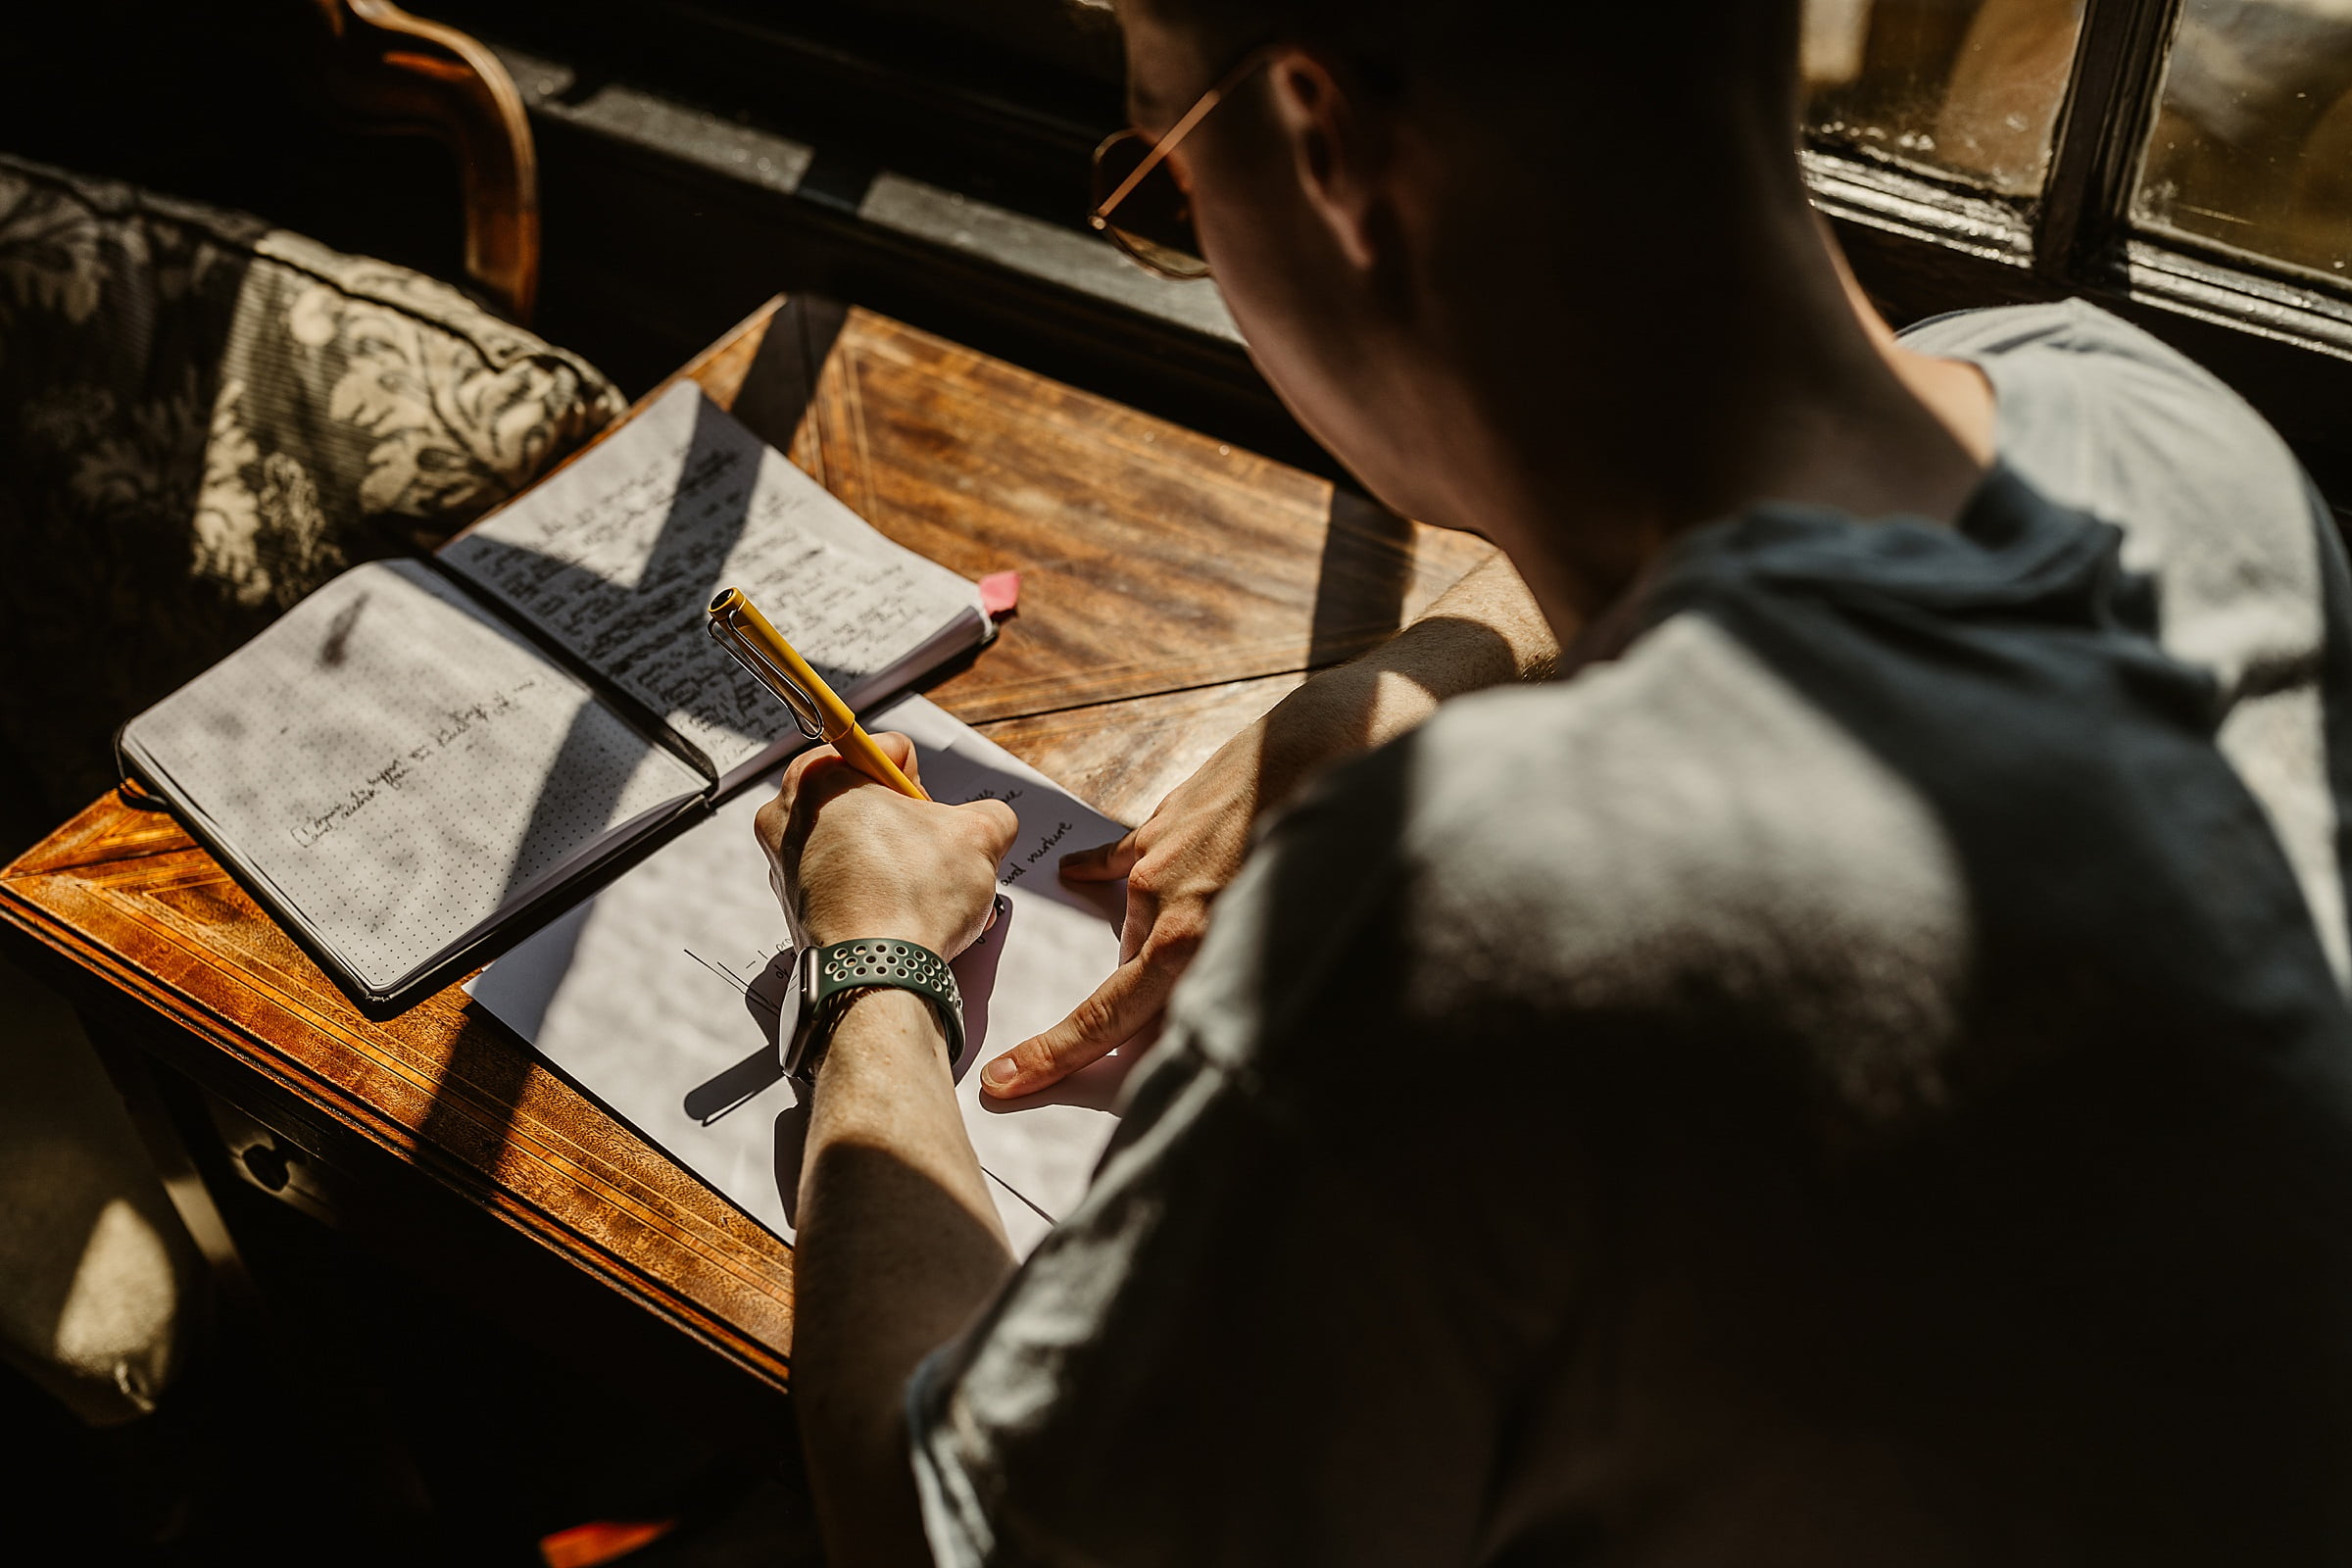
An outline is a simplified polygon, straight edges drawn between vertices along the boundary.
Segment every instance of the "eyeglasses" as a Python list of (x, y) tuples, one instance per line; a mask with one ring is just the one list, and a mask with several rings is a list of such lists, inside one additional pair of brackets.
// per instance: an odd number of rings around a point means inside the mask
[[(1198, 280), (1210, 274), (1192, 221), (1189, 194), (1166, 165), (1167, 156), (1230, 94), (1272, 58), (1272, 44), (1253, 48), (1155, 142), (1131, 127), (1111, 134), (1095, 151), (1093, 169), (1094, 207), (1088, 221), (1134, 261), (1155, 274), (1175, 280)], [(1117, 223), (1110, 220), (1113, 211), (1123, 212)]]

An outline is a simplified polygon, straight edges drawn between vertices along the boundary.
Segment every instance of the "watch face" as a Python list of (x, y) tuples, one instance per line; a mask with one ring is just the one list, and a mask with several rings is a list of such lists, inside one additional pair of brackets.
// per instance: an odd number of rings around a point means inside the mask
[(818, 949), (805, 944), (797, 954), (794, 1015), (789, 1033), (783, 1036), (781, 1064), (786, 1076), (805, 1081), (812, 1064), (807, 1060), (808, 1047), (815, 1034), (819, 1011), (815, 1000), (818, 976)]

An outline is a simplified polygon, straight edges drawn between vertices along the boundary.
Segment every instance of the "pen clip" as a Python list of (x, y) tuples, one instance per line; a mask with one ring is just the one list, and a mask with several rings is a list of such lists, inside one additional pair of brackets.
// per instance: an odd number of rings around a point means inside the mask
[(730, 620), (715, 616), (707, 623), (710, 634), (757, 675), (783, 702), (803, 736), (815, 742), (825, 739), (821, 712), (811, 696), (760, 650), (753, 640), (743, 636)]

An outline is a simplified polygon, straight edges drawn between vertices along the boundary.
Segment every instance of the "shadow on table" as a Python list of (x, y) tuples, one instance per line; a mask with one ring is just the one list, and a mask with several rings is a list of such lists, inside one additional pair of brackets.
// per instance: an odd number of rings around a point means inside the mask
[[(779, 448), (788, 445), (813, 396), (816, 370), (840, 326), (839, 312), (806, 320), (807, 312), (789, 306), (774, 318), (748, 372), (739, 399), (754, 429)], [(619, 770), (596, 766), (597, 737), (585, 710), (569, 731), (536, 803), (508, 882), (510, 896), (549, 857), (576, 839), (579, 820), (603, 820), (614, 808), (628, 780)], [(419, 1137), (426, 1144), (463, 1143), (492, 1161), (511, 1131), (516, 1099), (528, 1074), (528, 1060), (509, 1053), (477, 1053), (470, 1055), (500, 1057), (466, 1075), (467, 1111), (456, 1109), (459, 1062), (454, 1058), (436, 1089)], [(703, 604), (721, 585), (714, 576), (748, 521), (743, 508), (725, 519), (686, 514), (674, 504), (660, 532), (639, 581), (674, 590), (673, 578), (696, 579), (692, 599)], [(726, 446), (712, 406), (706, 404), (681, 466), (693, 472)], [(550, 562), (550, 575), (580, 577), (579, 592), (593, 586), (578, 566)], [(710, 1120), (745, 1097), (738, 1095), (698, 1119)], [(757, 1069), (747, 1065), (740, 1076), (747, 1083)]]
[(1397, 628), (1413, 574), (1413, 524), (1355, 491), (1335, 486), (1330, 502), (1310, 623), (1308, 665), (1316, 669), (1342, 662), (1384, 641)]
[(687, 1115), (708, 1126), (779, 1082), (783, 1074), (782, 1002), (790, 996), (797, 966), (797, 949), (773, 955), (762, 971), (745, 991), (744, 1007), (760, 1028), (762, 1044), (747, 1056), (690, 1091), (681, 1104)]

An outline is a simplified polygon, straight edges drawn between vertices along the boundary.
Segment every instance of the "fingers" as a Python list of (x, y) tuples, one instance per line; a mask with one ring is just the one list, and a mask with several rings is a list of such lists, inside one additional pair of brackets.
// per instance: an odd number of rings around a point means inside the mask
[(791, 812), (786, 797), (780, 794), (761, 806), (755, 818), (755, 835), (762, 849), (772, 855), (781, 845)]
[(1129, 876), (1142, 853), (1139, 843), (1140, 829), (1130, 831), (1114, 843), (1072, 852), (1062, 857), (1058, 863), (1059, 874), (1073, 881), (1116, 881)]
[(870, 736), (876, 745), (910, 780), (920, 785), (919, 754), (908, 736), (896, 731), (875, 731)]
[[(755, 832), (763, 847), (773, 852), (787, 839), (796, 811), (819, 809), (834, 797), (867, 782), (863, 774), (849, 765), (834, 747), (820, 746), (804, 751), (787, 765), (777, 797), (762, 807), (755, 818)], [(969, 803), (953, 808), (971, 817), (980, 826), (980, 839), (996, 859), (1007, 853), (1018, 833), (1018, 818), (1007, 804), (993, 799)], [(878, 748), (919, 785), (919, 755), (907, 735), (886, 731), (872, 734)]]
[[(797, 814), (804, 818), (844, 794), (867, 786), (878, 787), (865, 771), (850, 762), (834, 746), (816, 746), (803, 752), (787, 765), (778, 797), (788, 817)], [(911, 748), (893, 760), (920, 786), (911, 763)], [(905, 736), (896, 737), (903, 747), (906, 745)]]
[(1109, 1053), (1143, 1031), (1161, 1011), (1178, 972), (1145, 954), (1125, 962), (1062, 1022), (1017, 1046), (982, 1068), (981, 1086), (991, 1097), (1007, 1099), (1043, 1090)]
[(837, 769), (855, 774), (833, 747), (821, 746), (806, 751), (791, 760), (782, 776), (777, 795), (760, 808), (755, 818), (755, 835), (764, 850), (772, 856), (779, 852), (791, 833), (794, 816), (804, 804), (804, 797), (821, 805), (820, 792), (828, 770)]
[[(795, 757), (787, 765), (782, 776), (775, 805), (785, 818), (789, 817), (800, 796), (807, 787), (810, 775), (824, 767), (840, 764), (842, 760), (837, 750), (829, 746), (818, 746), (808, 750)], [(767, 830), (763, 825), (760, 830), (764, 836)], [(780, 823), (777, 837), (782, 836)]]
[(981, 824), (986, 835), (985, 841), (993, 846), (992, 858), (1002, 859), (1010, 850), (1019, 832), (1018, 816), (1010, 806), (1001, 800), (983, 799), (955, 808), (958, 812), (968, 815)]
[[(788, 808), (795, 798), (808, 786), (811, 775), (819, 775), (844, 760), (838, 749), (828, 744), (806, 749), (788, 762), (782, 779), (780, 793)], [(920, 757), (909, 737), (900, 732), (881, 731), (870, 736), (880, 751), (913, 781), (920, 785)], [(858, 779), (865, 776), (851, 769)]]

